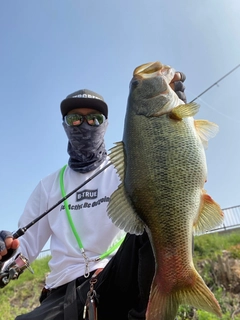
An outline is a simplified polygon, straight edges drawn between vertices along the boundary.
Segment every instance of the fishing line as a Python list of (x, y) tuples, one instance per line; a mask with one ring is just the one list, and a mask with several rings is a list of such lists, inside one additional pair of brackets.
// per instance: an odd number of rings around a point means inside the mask
[(228, 116), (230, 115), (225, 114), (212, 106), (201, 98), (199, 100), (208, 107), (213, 110), (217, 113), (221, 115), (230, 120), (240, 124), (240, 121), (239, 121), (235, 118)]
[(197, 99), (212, 88), (212, 87), (216, 85), (225, 78), (233, 72), (239, 67), (240, 67), (240, 64), (238, 64), (238, 65), (226, 74), (216, 82), (209, 87), (200, 94), (189, 103), (191, 103)]

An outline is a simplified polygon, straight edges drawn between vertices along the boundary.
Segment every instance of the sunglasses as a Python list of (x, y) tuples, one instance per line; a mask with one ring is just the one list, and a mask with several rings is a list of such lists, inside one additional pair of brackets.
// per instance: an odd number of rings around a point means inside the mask
[(86, 115), (76, 114), (69, 114), (64, 117), (64, 122), (69, 126), (79, 126), (86, 120), (87, 123), (91, 126), (100, 126), (105, 120), (106, 119), (104, 115), (102, 114), (90, 114)]

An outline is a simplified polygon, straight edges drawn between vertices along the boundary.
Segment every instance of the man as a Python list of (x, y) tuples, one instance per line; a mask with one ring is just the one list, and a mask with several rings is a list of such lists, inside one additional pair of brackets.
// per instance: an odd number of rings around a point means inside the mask
[[(51, 259), (49, 263), (50, 271), (40, 298), (41, 305), (28, 314), (17, 316), (17, 320), (94, 319), (95, 305), (98, 305), (98, 320), (104, 320), (145, 319), (145, 314), (151, 282), (154, 271), (154, 260), (150, 243), (146, 232), (141, 236), (130, 235), (115, 227), (107, 215), (107, 206), (110, 196), (119, 184), (119, 179), (113, 166), (109, 166), (85, 186), (70, 197), (31, 227), (20, 239), (12, 239), (11, 233), (6, 231), (0, 231), (0, 259), (4, 261), (20, 252), (32, 262), (39, 254), (46, 242), (50, 239)], [(69, 158), (68, 165), (40, 181), (30, 197), (19, 221), (19, 227), (24, 227), (41, 214), (50, 208), (68, 193), (80, 185), (100, 169), (105, 167), (109, 161), (104, 143), (104, 137), (108, 123), (108, 107), (102, 96), (89, 90), (83, 89), (69, 95), (61, 104), (61, 111), (63, 119), (63, 126), (68, 138), (68, 150)], [(176, 73), (171, 85), (181, 99), (185, 100), (183, 81), (186, 77), (181, 73)]]

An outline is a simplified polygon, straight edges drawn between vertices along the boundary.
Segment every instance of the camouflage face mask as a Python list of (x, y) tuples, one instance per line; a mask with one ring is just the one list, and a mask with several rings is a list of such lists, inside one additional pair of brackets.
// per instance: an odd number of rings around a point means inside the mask
[(79, 172), (84, 173), (91, 171), (97, 168), (105, 159), (107, 155), (107, 152), (105, 148), (104, 137), (107, 128), (108, 122), (106, 119), (100, 126), (91, 126), (84, 122), (79, 126), (68, 126), (63, 122), (63, 126), (69, 140), (68, 147), (67, 151), (70, 156), (68, 163), (69, 167), (75, 171)]

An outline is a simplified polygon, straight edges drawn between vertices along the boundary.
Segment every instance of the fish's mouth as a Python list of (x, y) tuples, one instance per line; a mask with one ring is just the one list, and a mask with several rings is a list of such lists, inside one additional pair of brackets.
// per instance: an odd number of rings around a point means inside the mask
[(166, 65), (164, 65), (160, 62), (159, 61), (155, 62), (152, 62), (143, 64), (136, 68), (135, 69), (133, 73), (133, 76), (137, 78), (141, 78), (145, 79), (155, 77), (160, 75), (164, 76), (168, 74), (171, 67)]
[[(171, 66), (165, 65), (158, 61), (143, 64), (137, 67), (133, 72), (133, 78), (131, 82), (132, 86), (131, 88), (133, 92), (135, 92), (136, 99), (139, 100), (144, 101), (144, 111), (146, 115), (153, 117), (159, 117), (167, 113), (169, 113), (175, 104), (179, 104), (177, 95), (175, 94), (170, 85), (175, 73), (175, 71)], [(148, 108), (146, 108), (146, 101), (148, 101)]]

